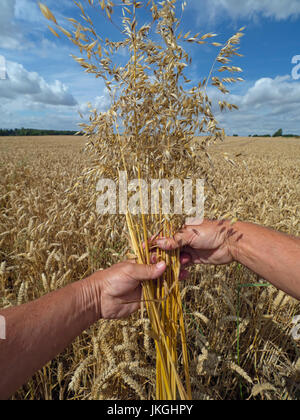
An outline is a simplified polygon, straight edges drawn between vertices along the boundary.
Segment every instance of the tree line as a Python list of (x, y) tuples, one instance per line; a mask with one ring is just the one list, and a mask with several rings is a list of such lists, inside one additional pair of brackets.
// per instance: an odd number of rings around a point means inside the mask
[(0, 129), (0, 136), (42, 136), (69, 135), (74, 135), (78, 132), (77, 131), (65, 130), (48, 130), (40, 129), (20, 128), (16, 128), (14, 129)]
[(282, 129), (278, 129), (273, 135), (268, 134), (260, 135), (255, 134), (253, 135), (249, 135), (249, 137), (271, 137), (276, 138), (276, 137), (293, 138), (300, 138), (300, 136), (299, 135), (291, 134), (283, 134), (283, 130)]

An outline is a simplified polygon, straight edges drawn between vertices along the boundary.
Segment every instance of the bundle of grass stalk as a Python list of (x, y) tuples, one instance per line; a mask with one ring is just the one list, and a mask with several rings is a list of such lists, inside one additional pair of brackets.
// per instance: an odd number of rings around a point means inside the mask
[[(98, 36), (92, 21), (81, 4), (74, 1), (81, 13), (82, 23), (72, 18), (67, 22), (73, 26), (71, 33), (58, 24), (55, 17), (45, 5), (39, 4), (43, 13), (55, 26), (50, 28), (55, 36), (60, 31), (79, 47), (82, 57), (73, 57), (87, 72), (103, 79), (111, 96), (111, 107), (105, 112), (99, 112), (95, 109), (91, 109), (89, 124), (82, 124), (88, 140), (87, 147), (95, 156), (94, 162), (87, 172), (89, 179), (107, 178), (117, 181), (121, 171), (128, 178), (138, 179), (138, 183), (128, 185), (134, 194), (130, 200), (130, 205), (125, 204), (126, 219), (131, 245), (138, 263), (150, 263), (153, 237), (173, 235), (183, 222), (182, 216), (176, 216), (158, 200), (155, 207), (148, 211), (149, 185), (150, 180), (175, 180), (192, 179), (196, 172), (198, 177), (209, 179), (209, 156), (207, 149), (209, 145), (223, 139), (224, 132), (219, 126), (212, 112), (212, 103), (206, 94), (209, 82), (223, 93), (228, 93), (225, 84), (243, 80), (239, 78), (214, 76), (214, 72), (241, 72), (240, 68), (229, 65), (231, 57), (238, 54), (238, 46), (242, 33), (242, 29), (224, 44), (213, 42), (214, 34), (181, 34), (180, 27), (185, 3), (178, 5), (176, 0), (167, 0), (157, 3), (153, 0), (146, 1), (122, 0), (122, 4), (117, 6), (110, 0), (87, 0), (91, 8), (98, 7), (112, 24), (119, 29), (122, 39), (117, 42)], [(179, 286), (180, 260), (178, 251), (168, 253), (156, 251), (156, 259), (167, 261), (167, 271), (159, 281), (143, 285), (143, 301), (152, 325), (152, 337), (155, 342), (157, 357), (156, 399), (191, 399), (192, 395), (189, 374), (189, 359), (185, 334), (184, 317)], [(192, 87), (186, 73), (192, 61), (183, 48), (184, 43), (209, 44), (220, 49), (208, 77)], [(220, 110), (236, 108), (236, 106), (220, 100)], [(123, 66), (114, 63), (120, 58), (120, 51), (128, 58)], [(174, 206), (182, 205), (172, 192)], [(185, 166), (177, 164), (184, 159)]]

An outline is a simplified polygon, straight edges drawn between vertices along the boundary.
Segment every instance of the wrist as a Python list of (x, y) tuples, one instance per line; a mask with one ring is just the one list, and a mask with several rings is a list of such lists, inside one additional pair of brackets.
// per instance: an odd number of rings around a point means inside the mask
[(242, 233), (242, 228), (243, 222), (239, 222), (232, 223), (231, 221), (227, 221), (227, 228), (225, 237), (225, 241), (229, 255), (231, 256), (233, 261), (238, 261), (239, 249), (239, 243), (242, 238), (243, 234)]
[(75, 283), (77, 289), (76, 293), (77, 297), (76, 306), (77, 311), (82, 314), (82, 318), (86, 328), (87, 328), (96, 322), (101, 318), (101, 290), (100, 285), (102, 274), (98, 272), (85, 279)]

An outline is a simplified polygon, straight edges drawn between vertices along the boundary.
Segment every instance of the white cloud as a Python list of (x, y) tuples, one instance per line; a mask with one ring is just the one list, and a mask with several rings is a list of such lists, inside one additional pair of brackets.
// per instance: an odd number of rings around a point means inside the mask
[[(47, 27), (48, 23), (46, 19), (43, 16), (36, 0), (0, 0), (0, 6), (1, 10), (0, 17), (0, 48), (11, 50), (19, 50), (37, 47), (37, 43), (43, 38), (43, 33), (50, 33)], [(60, 0), (60, 2), (53, 0), (47, 0), (47, 4), (54, 12), (59, 22), (60, 21), (65, 20), (61, 10), (63, 8), (72, 6), (73, 3), (69, 0)], [(64, 22), (64, 26), (68, 28), (68, 23)], [(36, 41), (36, 45), (32, 41), (33, 37)]]
[(42, 15), (40, 9), (39, 9), (37, 1), (27, 0), (14, 0), (15, 4), (14, 11), (14, 18), (20, 20), (36, 24), (42, 21)]
[[(68, 129), (77, 130), (80, 122), (89, 122), (89, 108), (87, 104), (89, 99), (92, 108), (96, 108), (99, 112), (108, 110), (110, 103), (110, 98), (109, 93), (105, 88), (102, 83), (98, 84), (99, 95), (95, 97), (95, 80), (87, 75), (71, 71), (63, 75), (66, 80), (70, 78), (71, 82), (66, 84), (56, 78), (51, 77), (51, 82), (44, 80), (46, 79), (36, 72), (28, 71), (23, 65), (8, 60), (6, 63), (7, 80), (0, 80), (0, 128), (11, 128), (20, 127), (64, 129)], [(84, 118), (82, 121), (76, 111), (80, 111)], [(76, 93), (76, 99), (69, 90)]]
[(78, 110), (83, 116), (88, 117), (90, 108), (93, 109), (97, 109), (98, 112), (104, 112), (108, 110), (110, 106), (111, 102), (111, 99), (109, 94), (107, 90), (105, 88), (104, 93), (102, 96), (98, 96), (90, 103), (90, 107), (88, 102), (85, 102), (79, 105)]
[(28, 71), (20, 64), (8, 61), (6, 64), (7, 76), (7, 80), (1, 80), (0, 87), (0, 98), (13, 99), (20, 97), (25, 97), (29, 101), (33, 103), (41, 103), (51, 105), (58, 105), (73, 106), (77, 104), (77, 102), (71, 93), (68, 92), (67, 86), (57, 80), (51, 84), (47, 83), (44, 78), (37, 73)]
[(242, 94), (231, 94), (223, 96), (214, 89), (210, 89), (208, 93), (215, 103), (220, 99), (235, 104), (239, 106), (239, 110), (231, 113), (219, 113), (216, 107), (215, 112), (221, 125), (224, 126), (229, 134), (237, 133), (241, 135), (256, 134), (273, 134), (278, 128), (282, 128), (286, 133), (300, 134), (300, 82), (295, 81), (288, 75), (286, 76), (278, 76), (274, 78), (269, 78), (265, 77), (256, 81)]
[(21, 128), (19, 127), (50, 129), (77, 130), (78, 128), (79, 119), (76, 114), (73, 106), (72, 108), (59, 105), (55, 107), (43, 104), (34, 104), (22, 97), (11, 100), (1, 100), (0, 107), (0, 127), (3, 128)]
[(20, 49), (21, 44), (23, 39), (18, 27), (14, 21), (15, 6), (16, 0), (2, 0), (0, 5), (1, 9), (0, 18), (0, 48), (13, 49)]
[(287, 19), (291, 17), (296, 17), (300, 15), (300, 0), (206, 0), (202, 1), (196, 0), (192, 0), (192, 5), (200, 11), (207, 10), (211, 18), (224, 16), (224, 13), (233, 18), (243, 17), (244, 18), (250, 18), (259, 15), (269, 18), (274, 18), (277, 20)]
[[(21, 21), (33, 23), (41, 29), (47, 30), (47, 26), (49, 23), (45, 17), (43, 16), (38, 4), (37, 0), (15, 0), (15, 18)], [(65, 28), (73, 28), (73, 26), (69, 23), (65, 21), (66, 17), (64, 14), (65, 9), (74, 9), (75, 7), (71, 0), (45, 0), (44, 2), (50, 9), (54, 14), (56, 18), (59, 23), (61, 22)]]
[(293, 82), (291, 77), (288, 75), (286, 76), (279, 76), (273, 79), (271, 78), (262, 78), (256, 81), (253, 87), (250, 88), (247, 93), (243, 98), (242, 105), (259, 107), (267, 105), (270, 106), (281, 106), (283, 107), (289, 104), (300, 104), (300, 83)]

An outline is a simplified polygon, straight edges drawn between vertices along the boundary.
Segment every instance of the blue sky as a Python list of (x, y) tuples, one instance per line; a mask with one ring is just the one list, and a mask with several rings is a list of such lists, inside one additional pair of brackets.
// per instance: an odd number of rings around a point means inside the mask
[[(235, 59), (234, 64), (243, 68), (244, 82), (233, 87), (226, 100), (235, 103), (240, 107), (239, 111), (217, 114), (217, 118), (228, 134), (236, 133), (240, 135), (273, 133), (279, 128), (283, 128), (284, 132), (300, 134), (300, 65), (298, 71), (296, 66), (300, 63), (300, 0), (186, 0), (187, 5), (183, 18), (183, 31), (190, 30), (194, 33), (213, 32), (219, 34), (218, 41), (223, 43), (242, 26), (246, 26), (244, 39), (242, 37), (241, 52), (245, 57)], [(0, 18), (0, 70), (0, 128), (25, 127), (55, 129), (77, 129), (80, 121), (78, 110), (87, 118), (88, 114), (87, 102), (90, 102), (100, 110), (105, 110), (109, 103), (109, 98), (102, 81), (84, 73), (80, 66), (71, 58), (69, 54), (78, 54), (76, 47), (63, 37), (56, 39), (47, 28), (49, 22), (42, 16), (36, 0), (0, 0), (1, 13)], [(190, 74), (195, 84), (207, 74), (216, 54), (216, 49), (200, 46), (190, 50), (193, 61)], [(43, 3), (47, 5), (63, 25), (64, 17), (78, 17), (78, 11), (71, 0), (44, 0)], [(116, 39), (118, 35), (114, 27), (107, 23), (101, 14), (91, 10), (90, 14), (100, 36)], [(5, 62), (6, 78), (1, 80), (1, 66)], [(218, 100), (218, 93), (213, 88), (209, 92), (213, 99)]]

